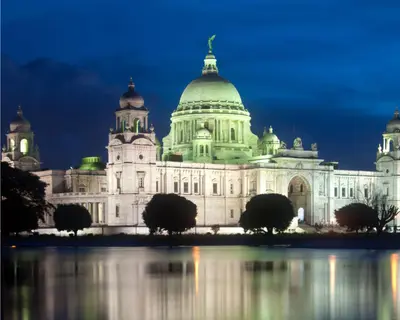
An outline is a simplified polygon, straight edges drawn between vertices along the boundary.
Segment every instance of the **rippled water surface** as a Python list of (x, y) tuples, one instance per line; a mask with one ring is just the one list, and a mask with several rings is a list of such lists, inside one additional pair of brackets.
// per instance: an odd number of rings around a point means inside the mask
[(99, 319), (121, 320), (128, 319), (182, 319), (186, 320), (193, 319), (260, 319), (264, 320), (297, 319), (364, 319), (400, 319), (399, 278), (399, 252), (327, 250), (301, 250), (242, 247), (188, 247), (179, 249), (121, 248), (14, 250), (3, 256), (3, 305), (5, 319), (41, 320), (48, 319)]

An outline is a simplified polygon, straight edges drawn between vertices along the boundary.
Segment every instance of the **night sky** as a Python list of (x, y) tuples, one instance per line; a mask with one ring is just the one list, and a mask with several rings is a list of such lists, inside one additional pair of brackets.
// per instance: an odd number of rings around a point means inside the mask
[(238, 89), (246, 108), (252, 113), (252, 131), (260, 136), (264, 126), (272, 125), (279, 138), (291, 146), (294, 138), (300, 136), (308, 149), (313, 141), (318, 143), (321, 159), (339, 161), (341, 169), (373, 169), (377, 147), (385, 127), (400, 99), (400, 6), (395, 0), (304, 0), (300, 1), (276, 0), (206, 0), (140, 1), (72, 0), (68, 1), (32, 0), (2, 1), (1, 67), (2, 141), (19, 103), (32, 125), (42, 156), (43, 168), (62, 169), (77, 165), (84, 156), (100, 155), (105, 160), (109, 128), (115, 124), (114, 113), (131, 75), (149, 110), (159, 140), (168, 133), (170, 114), (177, 106), (181, 93), (190, 81), (200, 75), (209, 35), (216, 34), (214, 49), (221, 75), (231, 81)]

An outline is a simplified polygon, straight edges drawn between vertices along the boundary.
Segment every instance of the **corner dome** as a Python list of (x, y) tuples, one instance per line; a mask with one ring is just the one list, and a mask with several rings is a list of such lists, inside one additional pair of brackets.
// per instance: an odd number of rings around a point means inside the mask
[(213, 53), (209, 52), (204, 60), (204, 66), (202, 70), (202, 75), (189, 83), (181, 95), (177, 111), (198, 107), (209, 106), (214, 105), (219, 108), (223, 108), (241, 110), (245, 110), (239, 92), (231, 82), (225, 79), (218, 74), (217, 61)]
[(102, 162), (100, 157), (86, 157), (84, 158), (83, 158), (80, 167), (79, 165), (79, 170), (92, 171), (97, 171), (104, 170), (106, 167), (106, 165)]
[(29, 121), (28, 120), (24, 118), (21, 106), (19, 106), (17, 111), (17, 115), (10, 123), (10, 131), (13, 132), (28, 132), (31, 130), (31, 126)]
[(399, 112), (397, 108), (396, 107), (393, 118), (387, 123), (386, 128), (386, 132), (389, 133), (400, 132), (400, 121)]
[(119, 105), (120, 103), (120, 108), (127, 108), (131, 107), (138, 108), (142, 108), (144, 105), (144, 100), (141, 95), (137, 92), (135, 90), (135, 86), (132, 80), (132, 78), (130, 78), (130, 82), (128, 86), (128, 91), (123, 94), (120, 98)]
[(266, 128), (264, 128), (264, 132), (262, 137), (260, 140), (261, 143), (280, 143), (280, 141), (278, 137), (273, 133), (273, 129), (272, 126), (270, 126), (268, 132)]

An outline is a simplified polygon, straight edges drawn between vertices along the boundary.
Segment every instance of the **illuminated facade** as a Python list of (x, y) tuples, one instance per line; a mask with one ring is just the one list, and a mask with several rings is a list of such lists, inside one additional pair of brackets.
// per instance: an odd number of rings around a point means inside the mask
[(334, 210), (358, 198), (368, 197), (375, 192), (383, 192), (395, 204), (399, 205), (400, 193), (398, 175), (400, 171), (400, 117), (397, 111), (388, 124), (377, 152), (376, 171), (359, 171), (337, 170), (337, 162), (327, 162), (319, 158), (316, 142), (306, 149), (300, 137), (295, 137), (292, 146), (280, 140), (272, 128), (266, 129), (260, 138), (251, 132), (251, 117), (234, 85), (220, 76), (215, 55), (210, 50), (205, 58), (201, 76), (191, 82), (182, 94), (176, 109), (172, 112), (170, 133), (160, 143), (149, 117), (149, 111), (131, 79), (127, 92), (122, 95), (115, 113), (115, 128), (109, 130), (108, 160), (106, 165), (102, 165), (98, 157), (85, 158), (79, 168), (59, 171), (53, 170), (38, 171), (40, 162), (38, 149), (33, 147), (33, 134), (29, 124), (19, 108), (17, 119), (12, 122), (7, 137), (7, 145), (3, 147), (2, 159), (25, 170), (32, 170), (48, 184), (47, 193), (48, 200), (55, 204), (68, 203), (78, 203), (87, 207), (93, 216), (94, 225), (114, 227), (119, 232), (131, 232), (143, 225), (141, 214), (150, 198), (157, 193), (177, 193), (196, 203), (198, 210), (197, 226), (235, 226), (247, 202), (254, 195), (264, 193), (278, 193), (286, 195), (291, 199), (300, 219), (311, 223), (320, 222), (329, 223), (334, 222)]

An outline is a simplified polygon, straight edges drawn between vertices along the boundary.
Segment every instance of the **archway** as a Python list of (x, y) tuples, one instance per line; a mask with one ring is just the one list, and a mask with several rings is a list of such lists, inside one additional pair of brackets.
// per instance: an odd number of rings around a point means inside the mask
[(301, 176), (294, 176), (290, 181), (288, 187), (288, 197), (292, 202), (294, 209), (295, 213), (298, 217), (300, 223), (313, 223), (311, 215), (311, 186), (305, 178)]

